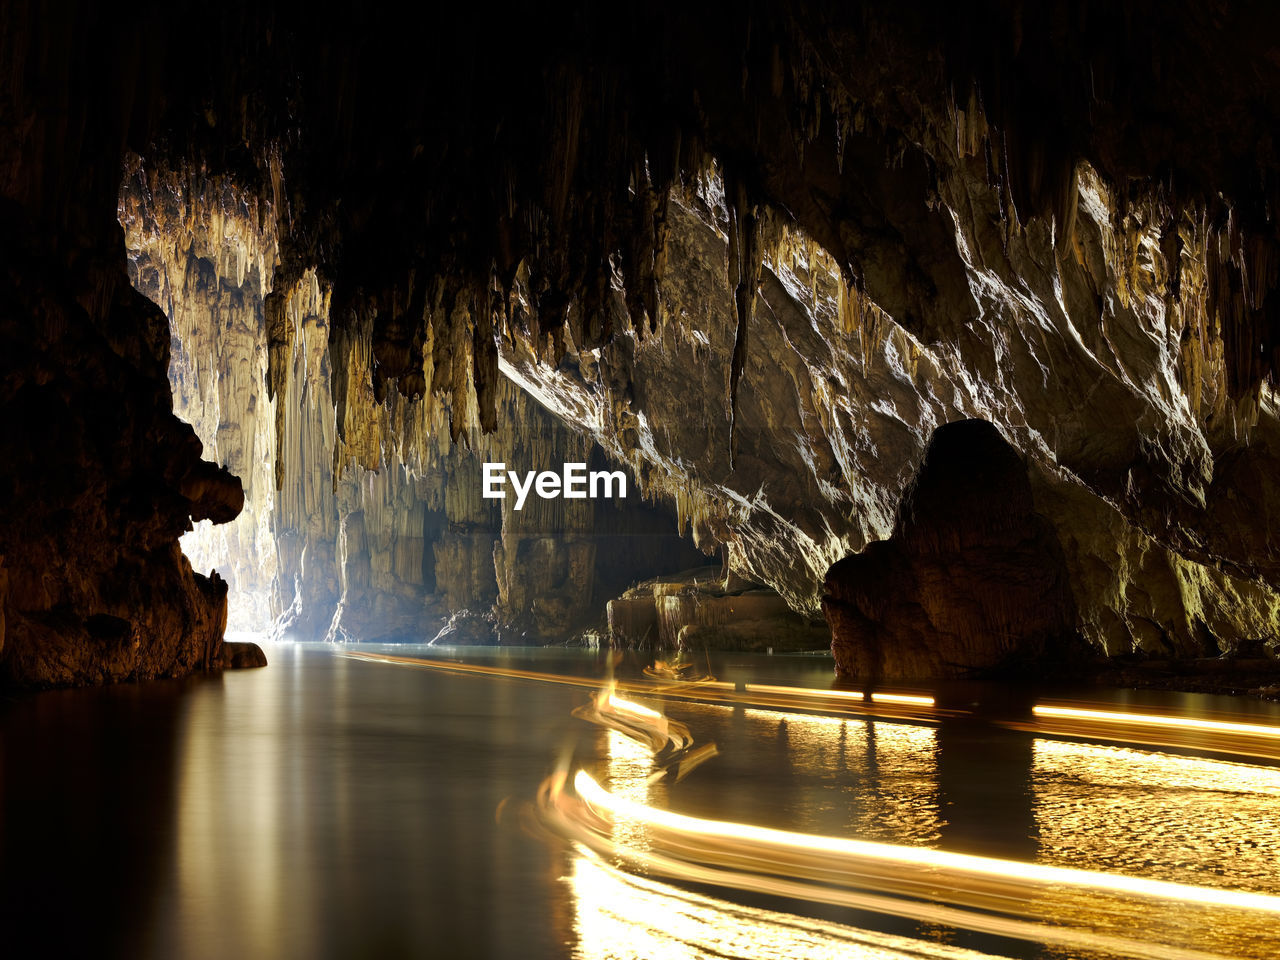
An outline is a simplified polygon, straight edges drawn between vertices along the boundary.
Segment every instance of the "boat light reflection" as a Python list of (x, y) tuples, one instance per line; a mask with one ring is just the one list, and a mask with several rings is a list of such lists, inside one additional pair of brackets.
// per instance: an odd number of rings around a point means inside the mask
[(812, 836), (745, 824), (697, 818), (654, 808), (608, 793), (586, 771), (578, 770), (574, 778), (574, 789), (590, 806), (678, 834), (747, 843), (770, 848), (843, 856), (868, 861), (933, 868), (954, 873), (975, 874), (1048, 885), (1061, 885), (1189, 903), (1238, 908), (1280, 914), (1280, 897), (1251, 892), (1210, 888), (1163, 881), (934, 850), (831, 837)]

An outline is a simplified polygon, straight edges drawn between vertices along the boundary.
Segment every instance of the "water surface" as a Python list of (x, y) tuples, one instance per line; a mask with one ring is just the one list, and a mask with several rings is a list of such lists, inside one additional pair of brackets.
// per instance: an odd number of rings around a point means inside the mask
[[(333, 647), (279, 645), (269, 651), (273, 666), (219, 677), (22, 696), (0, 707), (0, 828), (4, 929), (32, 946), (14, 955), (92, 955), (165, 958), (294, 957), (962, 956), (1062, 957), (1062, 950), (827, 907), (633, 875), (523, 828), (521, 811), (561, 760), (572, 755), (611, 789), (666, 810), (793, 830), (1116, 872), (1280, 894), (1280, 773), (1272, 769), (1165, 755), (1148, 750), (1047, 740), (970, 721), (923, 725), (694, 703), (670, 703), (667, 712), (721, 752), (680, 783), (647, 783), (651, 758), (625, 737), (570, 718), (587, 694), (579, 687), (422, 670), (348, 659)], [(730, 656), (712, 664), (719, 677), (825, 687), (831, 684), (829, 659)], [(582, 651), (434, 651), (427, 654), (588, 676), (603, 675), (606, 658)], [(1183, 696), (1144, 694), (1118, 697), (1124, 703), (1189, 704)]]

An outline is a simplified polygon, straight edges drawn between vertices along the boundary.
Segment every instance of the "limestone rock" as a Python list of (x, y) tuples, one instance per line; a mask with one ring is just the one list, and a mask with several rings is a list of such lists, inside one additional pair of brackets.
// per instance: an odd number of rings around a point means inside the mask
[(729, 649), (756, 651), (820, 650), (830, 646), (831, 636), (823, 623), (814, 623), (794, 612), (776, 592), (726, 575), (719, 567), (702, 567), (640, 583), (607, 604), (610, 639), (617, 645), (686, 650)]
[(931, 679), (1001, 673), (1048, 676), (1083, 656), (1065, 558), (1052, 525), (1036, 512), (1024, 462), (992, 425), (979, 419), (946, 423), (933, 434), (918, 472), (900, 502), (892, 536), (834, 564), (826, 575), (823, 607), (832, 629), (832, 647), (838, 674), (870, 684), (886, 679)]
[[(476, 454), (517, 452), (502, 424), (527, 430), (538, 415), (505, 410), (502, 371), (576, 433), (536, 441), (540, 450), (598, 446), (740, 574), (771, 586), (799, 613), (814, 614), (829, 564), (890, 534), (895, 508), (934, 428), (956, 419), (988, 419), (1033, 466), (1033, 494), (1060, 532), (1083, 634), (1108, 651), (1169, 646), (1182, 655), (1276, 637), (1277, 375), (1280, 370), (1280, 194), (1273, 181), (1280, 76), (1266, 4), (1077, 4), (949, 4), (925, 15), (908, 4), (751, 3), (729, 17), (716, 5), (660, 4), (631, 8), (625, 32), (606, 5), (579, 3), (562, 19), (529, 4), (497, 16), (475, 3), (291, 19), (261, 2), (122, 19), (104, 5), (17, 3), (0, 30), (0, 195), (3, 199), (0, 402), (6, 428), (0, 544), (8, 574), (4, 657), (57, 672), (26, 640), (45, 630), (103, 646), (99, 659), (67, 653), (65, 676), (186, 669), (217, 616), (213, 597), (170, 549), (195, 514), (227, 519), (237, 499), (227, 479), (202, 468), (163, 391), (171, 326), (127, 291), (116, 217), (123, 144), (142, 151), (158, 177), (135, 185), (172, 241), (129, 229), (142, 288), (182, 293), (205, 332), (176, 321), (196, 428), (211, 457), (244, 481), (252, 515), (233, 531), (199, 533), (219, 561), (246, 551), (269, 566), (225, 565), (238, 596), (252, 589), (274, 616), (313, 636), (429, 589), (429, 515), (473, 536), (445, 480)], [(581, 602), (590, 524), (566, 518), (564, 549), (505, 517), (493, 533), (496, 601), (522, 632), (558, 629)], [(554, 594), (538, 607), (520, 577), (522, 548), (542, 558), (531, 577)], [(368, 549), (368, 569), (343, 555), (343, 521)], [(478, 539), (464, 557), (469, 575), (484, 561)], [(182, 53), (200, 36), (206, 71)], [(126, 622), (149, 652), (131, 660)]]
[[(638, 486), (672, 503), (703, 545), (726, 545), (731, 569), (777, 590), (797, 612), (816, 614), (825, 572), (835, 561), (891, 535), (896, 509), (935, 427), (974, 416), (994, 423), (1028, 462), (1036, 510), (1053, 524), (1065, 554), (1080, 632), (1097, 651), (1191, 656), (1280, 635), (1280, 597), (1274, 585), (1270, 523), (1249, 521), (1275, 512), (1278, 410), (1270, 388), (1244, 422), (1232, 411), (1211, 331), (1200, 340), (1203, 292), (1186, 257), (1180, 301), (1164, 297), (1159, 225), (1153, 217), (1117, 230), (1111, 212), (1117, 202), (1095, 174), (1081, 170), (1073, 257), (1058, 256), (1051, 232), (1038, 223), (1011, 237), (993, 235), (980, 222), (993, 203), (989, 188), (962, 171), (949, 188), (968, 197), (955, 222), (978, 298), (977, 314), (950, 339), (924, 343), (874, 305), (847, 295), (835, 264), (812, 243), (788, 231), (766, 255), (749, 356), (739, 389), (732, 467), (724, 378), (734, 347), (733, 292), (727, 280), (727, 215), (714, 180), (670, 202), (668, 264), (661, 290), (670, 320), (639, 343), (624, 337), (553, 367), (518, 340), (502, 344), (502, 368), (541, 402), (585, 427), (616, 459), (632, 462)], [(1121, 259), (1126, 248), (1150, 253), (1136, 269)], [(1125, 296), (1102, 296), (1121, 285)]]
[[(113, 331), (163, 330), (166, 321), (156, 308), (130, 288), (122, 265), (70, 265), (53, 253), (34, 254), (11, 244), (24, 230), (9, 222), (3, 228), (5, 269), (0, 275), (0, 414), (7, 426), (0, 438), (0, 458), (5, 464), (0, 501), (0, 602), (3, 606), (3, 645), (0, 649), (0, 685), (51, 686), (181, 675), (209, 668), (219, 654), (226, 618), (226, 583), (194, 573), (177, 543), (195, 516), (227, 521), (240, 508), (240, 480), (201, 458), (203, 447), (190, 428), (173, 416), (166, 378), (168, 337), (127, 340), (128, 350), (113, 342)], [(74, 295), (87, 282), (95, 293), (82, 301)]]
[(267, 659), (261, 648), (256, 643), (241, 641), (225, 641), (215, 666), (222, 669), (247, 669), (267, 666)]

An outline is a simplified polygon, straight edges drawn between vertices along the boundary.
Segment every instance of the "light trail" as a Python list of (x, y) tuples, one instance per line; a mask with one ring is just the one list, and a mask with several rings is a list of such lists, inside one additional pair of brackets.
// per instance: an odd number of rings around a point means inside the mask
[[(854, 701), (865, 701), (866, 695), (861, 691), (827, 690), (789, 686), (754, 683), (745, 683), (744, 690), (750, 693), (762, 693), (807, 698), (831, 698)], [(933, 697), (928, 696), (886, 692), (873, 692), (870, 696), (871, 701), (929, 707), (936, 705)]]
[(1096, 710), (1048, 705), (1036, 705), (1032, 711), (1037, 716), (1083, 720), (1100, 723), (1119, 724), (1131, 724), (1212, 732), (1232, 733), (1259, 737), (1280, 739), (1280, 727), (1257, 724), (1176, 716)]
[(1041, 703), (1033, 707), (1033, 718), (1030, 722), (1008, 721), (1000, 724), (1007, 728), (1054, 738), (1121, 743), (1146, 746), (1160, 750), (1188, 750), (1247, 761), (1266, 761), (1271, 764), (1280, 763), (1280, 726), (1226, 719), (1110, 710), (1060, 704)]
[[(933, 724), (941, 717), (956, 713), (935, 708), (933, 698), (899, 693), (874, 693), (870, 703), (866, 702), (862, 693), (845, 691), (750, 683), (743, 684), (740, 691), (735, 683), (706, 679), (684, 681), (613, 681), (614, 689), (627, 694), (666, 699), (751, 706), (768, 709), (801, 710), (824, 714), (866, 718), (879, 718), (921, 724)], [(409, 666), (451, 673), (489, 676), (599, 689), (600, 678), (579, 677), (491, 665), (384, 654), (344, 651), (340, 656), (363, 661)]]
[(591, 702), (573, 709), (572, 716), (614, 730), (646, 746), (655, 755), (665, 750), (673, 761), (692, 745), (693, 739), (687, 727), (682, 723), (670, 720), (658, 711), (617, 696), (615, 684), (611, 683), (591, 696)]
[[(1128, 875), (795, 832), (675, 813), (663, 808), (660, 796), (619, 792), (629, 778), (607, 790), (583, 770), (576, 771), (571, 792), (567, 770), (547, 780), (534, 810), (543, 828), (634, 869), (686, 881), (897, 916), (926, 923), (1138, 960), (1223, 960), (1227, 957), (1271, 957), (1271, 932), (1280, 913), (1280, 896), (1245, 890), (1222, 889)], [(713, 743), (694, 749), (686, 727), (619, 693), (883, 719), (888, 711), (865, 701), (860, 693), (762, 684), (732, 684), (716, 681), (611, 684), (601, 691), (598, 680), (504, 667), (373, 654), (346, 654), (355, 658), (468, 674), (550, 682), (598, 689), (590, 705), (573, 713), (647, 745), (655, 763), (635, 769), (638, 787), (672, 775), (676, 780), (716, 752)], [(1107, 727), (1121, 734), (1127, 725), (1205, 733), (1228, 739), (1280, 738), (1280, 728), (1227, 721), (1126, 713), (1041, 704), (1034, 713), (1040, 723), (1061, 722), (1075, 738), (1081, 728)], [(929, 724), (920, 714), (945, 715), (928, 696), (890, 692), (873, 695), (875, 701), (905, 707), (910, 722)], [(712, 913), (708, 921), (713, 936), (719, 922)]]
[[(1161, 749), (1187, 749), (1256, 761), (1280, 762), (1280, 727), (1242, 722), (1114, 711), (1041, 703), (1033, 708), (1034, 721), (992, 721), (1004, 728), (1051, 738), (1119, 742)], [(940, 708), (930, 696), (886, 691), (873, 692), (868, 703), (860, 692), (753, 683), (736, 683), (706, 679), (684, 681), (615, 681), (615, 689), (623, 693), (662, 699), (746, 706), (868, 719), (882, 719), (931, 726), (948, 717), (963, 716), (965, 711)], [(464, 662), (349, 651), (339, 655), (352, 659), (402, 665), (457, 674), (478, 675), (599, 689), (600, 679)], [(1215, 734), (1217, 739), (1209, 743), (1200, 734)]]
[(683, 835), (707, 837), (789, 851), (826, 854), (907, 866), (926, 867), (1048, 885), (1062, 885), (1188, 903), (1236, 908), (1280, 914), (1280, 897), (1257, 893), (1211, 888), (1126, 876), (934, 850), (831, 837), (821, 837), (739, 823), (698, 818), (654, 808), (608, 793), (582, 769), (574, 777), (574, 790), (589, 804), (610, 813)]
[(637, 703), (623, 699), (610, 692), (607, 699), (608, 705), (618, 712), (630, 714), (636, 717), (649, 720), (662, 719), (662, 714), (656, 711)]
[(576, 954), (583, 960), (618, 960), (621, 956), (651, 960), (721, 960), (726, 957), (751, 957), (755, 960), (851, 960), (1000, 960), (991, 954), (762, 908), (717, 898), (619, 869), (585, 845), (575, 843), (571, 866), (563, 880), (572, 892), (575, 909)]
[(884, 693), (872, 692), (871, 697), (872, 701), (926, 706), (931, 707), (935, 705), (935, 701), (933, 697), (893, 693)]
[[(1094, 901), (1072, 902), (1064, 906), (1085, 915), (1064, 918), (1054, 915), (1053, 885), (1045, 891), (1044, 916), (1036, 913), (1038, 891), (1027, 887), (1027, 880), (1010, 880), (1004, 865), (1033, 866), (1012, 861), (989, 861), (1002, 867), (984, 876), (937, 869), (937, 864), (911, 863), (911, 869), (924, 871), (914, 889), (901, 879), (909, 861), (890, 860), (883, 874), (867, 873), (865, 860), (825, 848), (828, 840), (839, 846), (861, 842), (809, 836), (670, 813), (610, 794), (581, 770), (574, 776), (577, 798), (564, 791), (565, 771), (548, 779), (540, 790), (537, 811), (540, 821), (555, 834), (647, 873), (684, 881), (871, 912), (1081, 951), (1093, 951), (1132, 960), (1224, 960), (1246, 956), (1232, 947), (1231, 953), (1198, 949), (1185, 943), (1167, 944), (1132, 938), (1132, 916), (1107, 914)], [(1247, 956), (1269, 957), (1275, 904), (1259, 914), (1264, 924), (1248, 933), (1263, 946)], [(868, 844), (898, 852), (955, 858), (963, 855)], [(623, 836), (643, 839), (642, 845), (614, 841), (614, 824), (625, 824)], [(1183, 885), (1168, 884), (1169, 888), (1184, 893)], [(1171, 905), (1176, 910), (1187, 909), (1179, 902)], [(1121, 932), (1106, 932), (1107, 923)], [(1219, 916), (1212, 932), (1226, 919)]]

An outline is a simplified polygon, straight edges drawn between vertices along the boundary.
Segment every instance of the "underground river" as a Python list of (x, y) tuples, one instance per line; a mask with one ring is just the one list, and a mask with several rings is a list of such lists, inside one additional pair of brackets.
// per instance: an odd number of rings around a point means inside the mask
[[(640, 658), (618, 664), (620, 708), (686, 730), (700, 762), (661, 778), (650, 748), (612, 725), (582, 719), (596, 686), (494, 674), (493, 668), (597, 681), (608, 673), (605, 655), (579, 651), (275, 645), (271, 667), (212, 678), (23, 695), (0, 704), (0, 845), (5, 923), (46, 954), (151, 957), (965, 957), (1210, 956), (1270, 957), (1280, 885), (1280, 772), (1257, 725), (1280, 725), (1277, 705), (1155, 693), (1088, 694), (1097, 710), (1235, 716), (1242, 729), (1146, 733), (1130, 720), (1111, 732), (1005, 709), (952, 692), (933, 708), (786, 696), (777, 689), (830, 690), (829, 659), (727, 655), (708, 664), (720, 683), (673, 699), (646, 695)], [(1021, 876), (1022, 868), (1047, 867), (1178, 884), (1135, 892), (1075, 885), (1069, 873)], [(798, 853), (796, 835), (871, 843), (875, 848)], [(787, 834), (716, 841), (718, 824), (774, 828)], [(368, 658), (380, 654), (460, 662), (473, 672)], [(988, 859), (919, 863), (913, 857), (931, 850)], [(1215, 900), (1216, 891), (1264, 895), (1241, 905)], [(1206, 755), (1195, 747), (1230, 742), (1237, 754)], [(546, 784), (558, 774), (566, 792), (559, 803)]]

